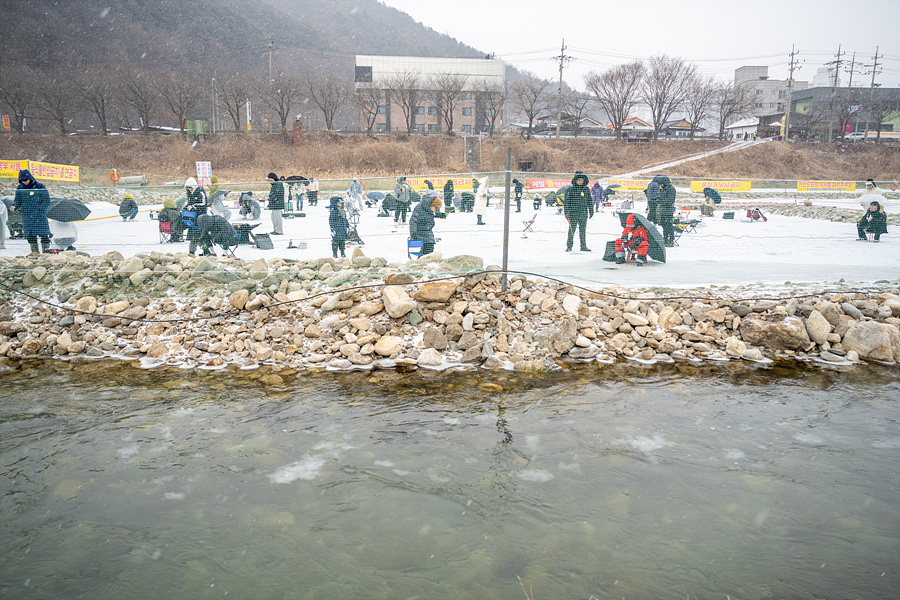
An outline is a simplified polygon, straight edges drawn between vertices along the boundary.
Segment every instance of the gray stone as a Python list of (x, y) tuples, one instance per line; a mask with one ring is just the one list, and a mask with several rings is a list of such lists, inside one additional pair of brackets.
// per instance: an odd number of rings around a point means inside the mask
[(740, 334), (743, 340), (748, 343), (778, 350), (794, 350), (803, 349), (809, 346), (810, 340), (804, 323), (799, 317), (786, 316), (782, 319), (774, 318), (770, 320), (748, 317), (743, 319), (739, 327)]
[(203, 273), (203, 278), (211, 282), (219, 284), (229, 284), (240, 280), (238, 276), (221, 268), (217, 268)]
[(568, 352), (568, 356), (573, 359), (588, 359), (596, 357), (601, 352), (597, 346), (592, 345), (587, 347), (574, 347)]
[(743, 317), (753, 312), (751, 308), (743, 304), (736, 304), (731, 306), (731, 311), (737, 315)]
[(382, 289), (382, 301), (386, 312), (393, 318), (399, 318), (404, 316), (415, 308), (415, 304), (403, 288), (398, 286), (387, 286)]
[(430, 327), (425, 330), (423, 337), (423, 343), (426, 348), (432, 348), (438, 350), (443, 350), (447, 348), (448, 340), (440, 331), (440, 330), (434, 327)]
[(478, 344), (479, 340), (478, 336), (474, 332), (466, 331), (461, 336), (458, 341), (458, 347), (462, 350), (466, 350)]
[(467, 255), (461, 255), (442, 260), (438, 268), (442, 272), (461, 272), (482, 269), (484, 265), (482, 257)]
[(539, 329), (534, 332), (534, 340), (540, 346), (551, 352), (557, 356), (564, 354), (574, 347), (577, 336), (577, 325), (574, 318), (566, 318), (560, 320), (556, 323)]
[(869, 321), (858, 323), (847, 331), (842, 340), (843, 347), (848, 351), (855, 351), (859, 357), (886, 362), (895, 362), (900, 361), (900, 329), (893, 325)]
[(863, 313), (857, 308), (852, 304), (848, 302), (841, 303), (841, 307), (844, 313), (845, 314), (856, 320), (863, 318)]
[(806, 319), (806, 329), (810, 339), (819, 345), (827, 343), (827, 337), (832, 328), (828, 320), (824, 317), (822, 313), (814, 309)]
[(417, 360), (418, 364), (424, 366), (438, 366), (442, 364), (443, 358), (437, 350), (432, 348), (427, 348), (421, 352)]

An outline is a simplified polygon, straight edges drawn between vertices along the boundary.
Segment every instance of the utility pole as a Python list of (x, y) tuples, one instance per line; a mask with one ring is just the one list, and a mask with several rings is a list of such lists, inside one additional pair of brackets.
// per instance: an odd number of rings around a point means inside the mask
[[(876, 86), (875, 81), (875, 77), (878, 73), (878, 60), (880, 57), (878, 53), (879, 48), (877, 45), (875, 55), (873, 58), (874, 62), (872, 66), (872, 72), (871, 70), (872, 78), (870, 88), (870, 93), (869, 104), (865, 112), (866, 116), (864, 133), (865, 131), (865, 140), (868, 140), (868, 129), (869, 117), (874, 108), (874, 90)], [(876, 137), (876, 142), (880, 137), (880, 126), (879, 131)]]
[[(784, 141), (790, 141), (790, 121), (792, 98), (793, 73), (795, 69), (795, 57), (798, 53), (793, 44), (790, 56), (789, 77), (787, 87), (787, 101), (785, 114)], [(801, 67), (797, 66), (798, 70)]]
[[(269, 70), (268, 75), (268, 90), (271, 98), (273, 84), (272, 71), (273, 40), (271, 38), (268, 45), (268, 66)], [(265, 129), (266, 133), (270, 133), (270, 124), (268, 104), (267, 102), (266, 114), (265, 119), (266, 125)]]
[(565, 55), (566, 46), (563, 38), (561, 48), (561, 54), (553, 59), (559, 61), (559, 79), (557, 105), (556, 130), (556, 139), (559, 139), (560, 135), (561, 105), (562, 107), (562, 93), (563, 71), (565, 64), (575, 58)]
[(825, 64), (828, 65), (835, 65), (834, 70), (834, 78), (832, 90), (832, 94), (829, 121), (829, 128), (827, 140), (828, 144), (832, 141), (836, 93), (840, 68), (842, 52), (841, 51), (841, 45), (839, 45), (836, 60)]

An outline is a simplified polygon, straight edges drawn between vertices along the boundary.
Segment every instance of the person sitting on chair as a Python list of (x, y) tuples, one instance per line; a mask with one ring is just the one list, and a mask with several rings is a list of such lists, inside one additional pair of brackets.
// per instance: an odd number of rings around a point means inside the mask
[(214, 256), (216, 255), (212, 248), (214, 243), (226, 248), (236, 246), (238, 242), (238, 236), (233, 226), (223, 217), (216, 215), (202, 215), (197, 218), (197, 226), (199, 233), (199, 240), (191, 242), (191, 253), (193, 254), (196, 248), (196, 243), (200, 245), (203, 251), (202, 256), (210, 255)]
[(343, 209), (343, 200), (339, 197), (334, 197), (330, 206), (329, 223), (332, 239), (332, 249), (333, 257), (337, 259), (339, 251), (341, 257), (345, 257), (345, 251), (346, 241), (349, 229), (349, 222)]
[(863, 216), (857, 223), (858, 236), (858, 240), (863, 241), (867, 240), (866, 234), (870, 233), (874, 234), (874, 241), (878, 242), (881, 234), (887, 234), (887, 222), (886, 213), (879, 202), (874, 201), (869, 204), (867, 212)]
[(167, 198), (164, 202), (164, 208), (158, 212), (158, 222), (169, 222), (171, 231), (170, 242), (174, 243), (182, 241), (182, 234), (184, 227), (182, 220), (181, 213), (177, 208), (177, 204), (174, 198)]
[(626, 263), (626, 250), (636, 254), (635, 260), (637, 266), (642, 266), (647, 260), (647, 255), (649, 248), (649, 231), (639, 223), (635, 224), (634, 214), (629, 214), (626, 219), (626, 227), (623, 229), (621, 237), (615, 240), (615, 252), (617, 265)]
[(434, 198), (429, 205), (424, 202), (418, 203), (412, 213), (409, 221), (410, 239), (422, 241), (422, 246), (421, 255), (429, 254), (434, 251), (435, 241), (433, 230), (435, 223), (435, 217), (443, 219), (446, 215), (440, 211), (443, 201), (439, 198)]

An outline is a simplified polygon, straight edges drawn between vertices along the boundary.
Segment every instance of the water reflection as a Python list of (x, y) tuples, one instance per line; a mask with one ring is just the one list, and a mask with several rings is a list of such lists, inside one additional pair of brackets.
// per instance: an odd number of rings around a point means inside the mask
[(649, 369), (590, 367), (546, 377), (514, 373), (377, 371), (343, 374), (271, 369), (204, 371), (164, 367), (142, 370), (136, 363), (23, 363), (0, 374), (0, 461), (2, 465), (0, 595), (18, 598), (270, 597), (329, 598), (361, 597), (522, 598), (517, 575), (541, 598), (781, 597), (888, 598), (899, 586), (900, 532), (895, 509), (900, 480), (896, 467), (900, 438), (897, 370), (884, 368), (837, 373), (809, 365), (796, 370), (780, 365), (758, 369), (669, 365)]

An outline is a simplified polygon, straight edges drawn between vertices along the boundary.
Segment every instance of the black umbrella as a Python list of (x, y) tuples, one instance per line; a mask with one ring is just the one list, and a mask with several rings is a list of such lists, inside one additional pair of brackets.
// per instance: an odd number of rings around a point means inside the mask
[(663, 237), (655, 225), (650, 222), (644, 215), (637, 213), (624, 213), (620, 212), (619, 215), (621, 226), (626, 228), (627, 216), (632, 214), (635, 220), (642, 226), (647, 229), (649, 236), (649, 246), (648, 255), (655, 260), (664, 263), (666, 262), (666, 251)]
[(176, 207), (178, 211), (182, 210), (186, 203), (187, 203), (188, 199), (187, 197), (182, 197), (176, 201)]
[(92, 211), (80, 200), (64, 197), (61, 198), (51, 198), (47, 211), (47, 218), (61, 222), (71, 222), (84, 220)]
[(370, 199), (375, 201), (379, 201), (384, 199), (385, 195), (383, 192), (375, 191), (373, 191), (366, 194), (366, 197)]
[(704, 195), (712, 199), (715, 204), (720, 204), (722, 200), (720, 195), (718, 191), (713, 188), (709, 187), (705, 187), (703, 190)]

